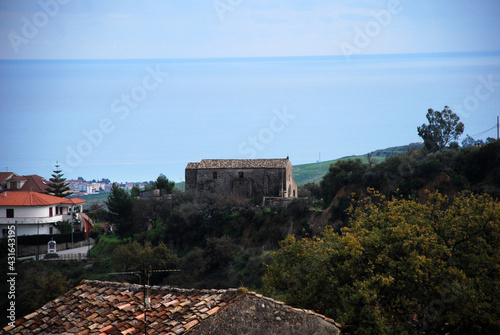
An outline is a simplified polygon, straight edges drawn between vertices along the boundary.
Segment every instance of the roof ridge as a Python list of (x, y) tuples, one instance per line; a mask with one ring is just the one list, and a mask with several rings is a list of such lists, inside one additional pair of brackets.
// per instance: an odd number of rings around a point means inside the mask
[(264, 300), (281, 305), (286, 308), (288, 308), (293, 311), (302, 312), (319, 317), (322, 319), (335, 325), (336, 327), (341, 328), (342, 326), (334, 320), (312, 310), (306, 309), (297, 308), (286, 304), (285, 302), (279, 301), (269, 297), (263, 295), (257, 292), (253, 291), (247, 291), (246, 290), (245, 295), (251, 295)]
[(137, 284), (125, 282), (121, 282), (105, 281), (85, 279), (81, 281), (79, 286), (88, 285), (96, 287), (123, 289), (134, 291), (143, 290), (145, 285), (151, 292), (164, 292), (169, 291), (172, 293), (197, 293), (197, 292), (206, 294), (208, 293), (217, 294), (232, 293), (240, 291), (240, 289), (233, 288), (221, 289), (208, 289), (186, 288), (182, 288), (175, 286), (146, 285), (141, 284)]
[(242, 168), (240, 169), (251, 168), (286, 168), (290, 162), (289, 157), (284, 158), (274, 158), (268, 159), (264, 158), (254, 159), (203, 159), (199, 162), (189, 162), (186, 167), (186, 169), (210, 169), (214, 168), (221, 169), (235, 169)]

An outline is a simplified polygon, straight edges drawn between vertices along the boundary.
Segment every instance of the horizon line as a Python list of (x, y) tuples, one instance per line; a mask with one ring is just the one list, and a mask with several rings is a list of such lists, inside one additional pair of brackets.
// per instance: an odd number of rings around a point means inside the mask
[(457, 51), (435, 52), (397, 53), (375, 54), (344, 55), (340, 54), (334, 55), (314, 55), (292, 56), (277, 56), (233, 57), (203, 57), (197, 58), (193, 57), (185, 58), (59, 58), (39, 58), (17, 59), (5, 58), (7, 59), (0, 59), (0, 62), (12, 62), (35, 61), (60, 62), (94, 61), (98, 62), (121, 61), (191, 61), (209, 61), (213, 62), (222, 61), (244, 61), (253, 60), (257, 61), (262, 60), (301, 59), (320, 59), (339, 58), (339, 59), (348, 57), (354, 59), (359, 58), (376, 57), (380, 58), (384, 57), (403, 56), (430, 56), (447, 55), (460, 56), (483, 55), (500, 55), (500, 50), (489, 50), (485, 51)]

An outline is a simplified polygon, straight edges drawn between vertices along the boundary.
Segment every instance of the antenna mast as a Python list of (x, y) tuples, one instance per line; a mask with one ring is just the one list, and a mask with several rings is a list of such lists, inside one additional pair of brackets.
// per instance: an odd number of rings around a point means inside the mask
[(497, 116), (497, 140), (499, 139), (500, 127), (499, 116)]

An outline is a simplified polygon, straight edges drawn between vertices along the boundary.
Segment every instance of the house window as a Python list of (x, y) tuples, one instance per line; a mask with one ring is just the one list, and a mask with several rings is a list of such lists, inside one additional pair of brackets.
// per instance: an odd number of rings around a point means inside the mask
[(52, 236), (53, 232), (53, 227), (50, 227), (49, 230), (49, 234), (51, 234)]
[(243, 179), (244, 177), (244, 172), (239, 172), (238, 174), (238, 178)]
[(52, 217), (53, 215), (53, 208), (51, 207), (49, 207), (49, 217)]
[(14, 218), (14, 209), (6, 209), (6, 217), (9, 218)]
[(217, 179), (217, 172), (215, 171), (213, 172), (212, 173), (212, 177), (213, 179)]

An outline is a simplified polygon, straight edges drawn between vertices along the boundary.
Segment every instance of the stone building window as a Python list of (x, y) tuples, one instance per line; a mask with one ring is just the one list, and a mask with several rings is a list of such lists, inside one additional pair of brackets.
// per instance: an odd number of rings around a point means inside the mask
[(243, 179), (244, 177), (244, 172), (238, 172), (238, 178)]
[(213, 179), (217, 179), (217, 172), (215, 171), (213, 172), (212, 173), (212, 177)]

